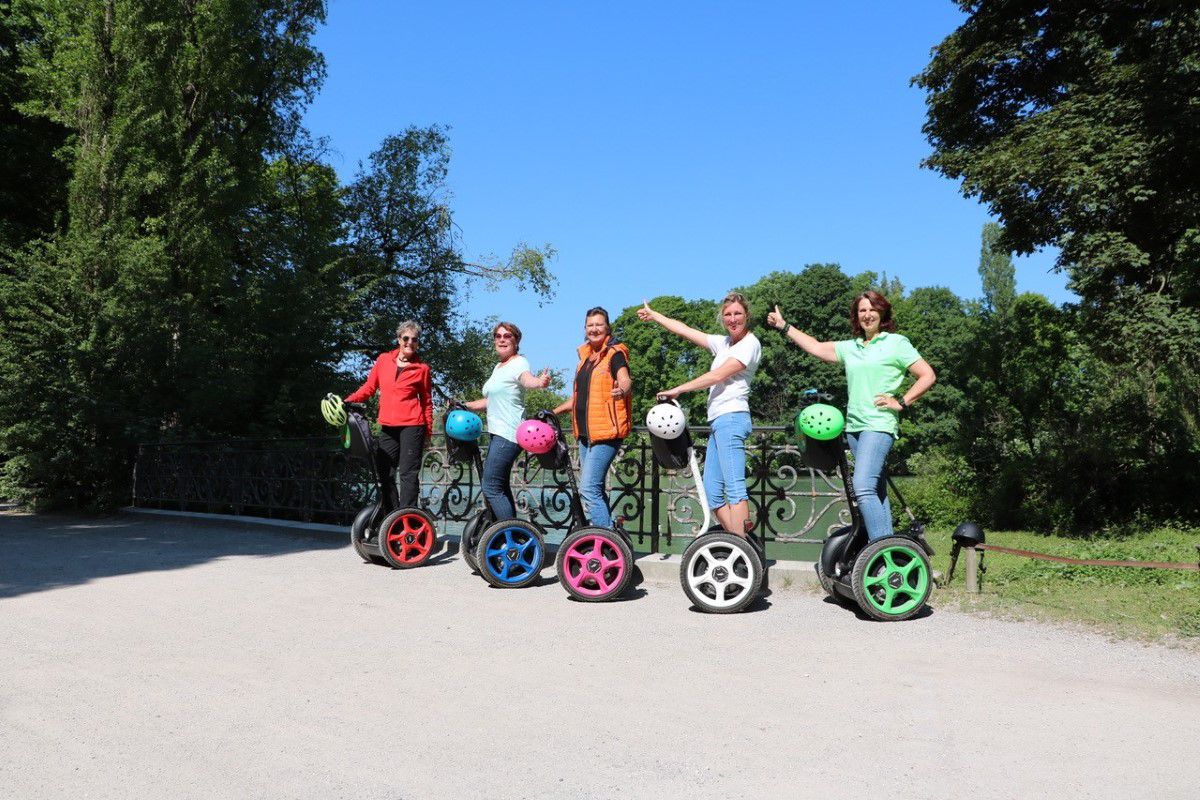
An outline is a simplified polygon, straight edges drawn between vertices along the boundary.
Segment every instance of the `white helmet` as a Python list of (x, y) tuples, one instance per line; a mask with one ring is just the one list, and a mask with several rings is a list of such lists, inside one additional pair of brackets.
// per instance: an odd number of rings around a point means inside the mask
[(646, 426), (652, 434), (662, 439), (671, 440), (675, 439), (682, 435), (686, 427), (686, 418), (681, 408), (677, 404), (664, 402), (653, 406), (649, 411), (646, 418)]

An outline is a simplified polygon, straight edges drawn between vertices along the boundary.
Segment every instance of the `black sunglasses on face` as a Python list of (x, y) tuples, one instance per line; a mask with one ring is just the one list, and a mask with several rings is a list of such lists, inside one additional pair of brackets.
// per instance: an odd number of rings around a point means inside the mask
[(409, 343), (409, 342), (416, 343), (420, 340), (418, 336), (402, 336), (399, 337), (402, 342)]

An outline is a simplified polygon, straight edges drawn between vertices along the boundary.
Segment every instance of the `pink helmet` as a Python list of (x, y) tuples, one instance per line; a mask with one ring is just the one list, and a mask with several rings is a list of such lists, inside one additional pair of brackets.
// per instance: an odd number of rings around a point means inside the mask
[(557, 441), (557, 434), (552, 426), (539, 420), (525, 420), (517, 427), (516, 438), (518, 445), (527, 451), (534, 454), (543, 454), (549, 452), (555, 445)]

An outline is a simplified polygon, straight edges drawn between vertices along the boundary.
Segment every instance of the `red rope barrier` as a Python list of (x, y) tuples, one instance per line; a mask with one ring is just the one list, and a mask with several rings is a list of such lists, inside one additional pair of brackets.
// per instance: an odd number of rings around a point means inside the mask
[(1003, 547), (993, 545), (981, 544), (975, 546), (980, 550), (1010, 554), (1041, 560), (1076, 565), (1115, 566), (1160, 569), (1171, 569), (1195, 571), (1200, 571), (1200, 564), (1192, 564), (1173, 562), (1154, 562), (1089, 559), (1077, 559)]

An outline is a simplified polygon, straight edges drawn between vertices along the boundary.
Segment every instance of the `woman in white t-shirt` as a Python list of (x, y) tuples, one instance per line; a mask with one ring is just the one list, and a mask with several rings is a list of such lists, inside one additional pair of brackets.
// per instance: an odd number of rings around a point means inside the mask
[(513, 519), (516, 514), (510, 479), (511, 469), (521, 449), (516, 442), (516, 430), (524, 415), (523, 395), (525, 389), (546, 388), (550, 382), (548, 369), (536, 376), (531, 373), (529, 361), (518, 353), (521, 336), (519, 328), (511, 322), (499, 322), (493, 330), (493, 340), (498, 362), (482, 389), (483, 398), (464, 403), (465, 407), (473, 411), (486, 411), (489, 440), (482, 478), (482, 489), (489, 507), (497, 520)]
[(709, 505), (726, 531), (742, 536), (750, 528), (748, 500), (745, 477), (745, 441), (750, 435), (752, 426), (748, 402), (751, 382), (761, 358), (761, 343), (748, 329), (750, 316), (748, 302), (740, 293), (730, 292), (721, 303), (720, 320), (727, 332), (725, 336), (707, 334), (653, 310), (646, 302), (638, 312), (639, 320), (656, 322), (671, 332), (711, 352), (713, 359), (709, 372), (673, 388), (657, 392), (660, 397), (675, 398), (681, 393), (708, 388), (707, 418), (711, 428), (708, 444), (703, 479)]

